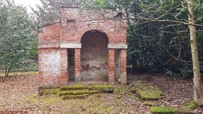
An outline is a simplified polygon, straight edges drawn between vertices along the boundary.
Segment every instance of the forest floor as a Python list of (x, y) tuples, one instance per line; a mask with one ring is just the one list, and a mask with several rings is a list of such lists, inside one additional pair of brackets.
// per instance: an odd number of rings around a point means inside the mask
[[(61, 98), (54, 96), (38, 96), (37, 88), (38, 88), (38, 75), (25, 75), (23, 76), (18, 76), (0, 77), (0, 114), (12, 112), (16, 112), (32, 114), (44, 114), (48, 113), (53, 114), (97, 114), (141, 114), (150, 114), (149, 109), (150, 111), (150, 106), (145, 106), (143, 102), (142, 102), (133, 94), (98, 94), (92, 95), (85, 99), (81, 99), (63, 100)], [(128, 75), (129, 80), (140, 80), (147, 84), (160, 88), (163, 92), (165, 96), (164, 98), (153, 102), (155, 106), (169, 106), (177, 108), (182, 108), (188, 103), (192, 101), (193, 95), (193, 84), (192, 79), (183, 79), (174, 77), (170, 77), (158, 74), (137, 74), (133, 75)], [(197, 114), (203, 114), (203, 108), (198, 108), (193, 111)]]

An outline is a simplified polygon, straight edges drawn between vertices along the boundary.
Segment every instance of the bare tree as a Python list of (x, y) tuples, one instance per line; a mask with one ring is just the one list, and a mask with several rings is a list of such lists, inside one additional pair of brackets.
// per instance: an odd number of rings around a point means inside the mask
[(200, 65), (199, 61), (198, 52), (196, 37), (196, 27), (194, 26), (195, 22), (194, 18), (195, 20), (193, 9), (194, 0), (188, 0), (188, 9), (189, 13), (188, 17), (190, 33), (190, 40), (192, 56), (193, 67), (193, 71), (194, 79), (193, 78), (194, 84), (194, 99), (199, 105), (203, 105), (203, 94), (202, 96), (203, 92), (201, 90), (201, 84), (200, 69)]

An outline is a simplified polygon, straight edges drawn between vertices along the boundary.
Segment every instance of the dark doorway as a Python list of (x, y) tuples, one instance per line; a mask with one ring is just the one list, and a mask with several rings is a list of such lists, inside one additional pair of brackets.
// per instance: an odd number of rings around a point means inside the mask
[(68, 73), (69, 79), (67, 80), (71, 81), (75, 81), (75, 50), (73, 49), (68, 49), (68, 71), (69, 75)]

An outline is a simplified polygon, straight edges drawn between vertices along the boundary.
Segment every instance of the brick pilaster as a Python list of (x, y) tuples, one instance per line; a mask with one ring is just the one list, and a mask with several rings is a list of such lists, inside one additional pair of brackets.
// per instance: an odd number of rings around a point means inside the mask
[(59, 82), (63, 85), (67, 84), (68, 82), (68, 72), (67, 68), (68, 70), (67, 56), (68, 54), (67, 49), (60, 49), (61, 59), (61, 63), (60, 61), (61, 65), (60, 64), (61, 68), (61, 77), (60, 81), (62, 82)]
[(81, 49), (77, 48), (79, 49), (75, 49), (75, 80), (76, 82), (80, 82), (80, 73), (81, 59), (80, 61), (81, 55)]
[(115, 78), (114, 80), (115, 75), (114, 77), (115, 73), (115, 50), (113, 49), (109, 49), (108, 54), (108, 83), (110, 84), (114, 84), (114, 83)]
[(120, 60), (121, 70), (120, 74), (121, 73), (120, 77), (121, 75), (120, 79), (121, 77), (121, 82), (122, 84), (126, 84), (127, 83), (127, 79), (126, 75), (127, 77), (126, 66), (126, 49), (122, 49), (121, 52), (120, 57), (121, 55)]

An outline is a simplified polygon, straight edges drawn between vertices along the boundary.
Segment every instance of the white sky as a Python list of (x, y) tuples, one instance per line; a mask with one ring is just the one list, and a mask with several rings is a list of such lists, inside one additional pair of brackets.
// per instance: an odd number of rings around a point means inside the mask
[(31, 12), (31, 8), (30, 10), (29, 6), (34, 7), (35, 7), (36, 4), (40, 4), (40, 0), (14, 0), (15, 3), (21, 5), (26, 6), (28, 10), (28, 12)]

